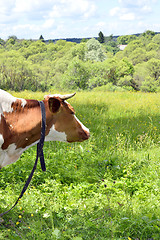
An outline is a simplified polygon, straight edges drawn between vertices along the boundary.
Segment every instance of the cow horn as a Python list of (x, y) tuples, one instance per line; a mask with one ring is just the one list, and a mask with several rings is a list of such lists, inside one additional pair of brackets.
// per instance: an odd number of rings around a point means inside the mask
[(76, 93), (76, 92), (72, 94), (60, 95), (60, 97), (62, 100), (66, 100), (73, 97)]

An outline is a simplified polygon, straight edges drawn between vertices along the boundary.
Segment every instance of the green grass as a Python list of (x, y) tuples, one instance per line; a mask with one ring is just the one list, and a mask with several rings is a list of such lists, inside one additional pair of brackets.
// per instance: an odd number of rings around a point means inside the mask
[[(143, 240), (152, 239), (156, 240), (160, 239), (160, 145), (160, 94), (123, 92), (92, 92), (82, 92), (77, 94), (70, 102), (75, 108), (77, 117), (90, 129), (91, 137), (88, 141), (81, 143), (68, 144), (64, 143), (54, 142), (45, 143), (44, 150), (47, 170), (44, 174), (40, 168), (39, 164), (30, 186), (26, 193), (15, 208), (1, 219), (0, 230), (0, 239), (27, 239), (50, 240), (54, 239), (67, 240), (77, 240), (136, 239)], [(36, 148), (32, 147), (24, 153), (16, 163), (2, 169), (0, 173), (0, 213), (10, 208), (16, 200), (34, 163), (36, 155)], [(21, 92), (23, 93), (12, 93), (19, 97), (43, 99), (44, 93)]]

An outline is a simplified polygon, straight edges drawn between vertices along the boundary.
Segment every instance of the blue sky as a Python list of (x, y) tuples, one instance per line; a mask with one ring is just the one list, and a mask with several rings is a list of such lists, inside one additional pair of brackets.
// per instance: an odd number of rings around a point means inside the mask
[(141, 33), (147, 30), (151, 30), (160, 32), (160, 12), (160, 0), (0, 0), (0, 38), (5, 39), (12, 35), (16, 35), (18, 38), (33, 39), (38, 39), (41, 33), (45, 39), (66, 38), (70, 38), (97, 37), (99, 32), (102, 31), (105, 36), (114, 35), (124, 35), (128, 34)]

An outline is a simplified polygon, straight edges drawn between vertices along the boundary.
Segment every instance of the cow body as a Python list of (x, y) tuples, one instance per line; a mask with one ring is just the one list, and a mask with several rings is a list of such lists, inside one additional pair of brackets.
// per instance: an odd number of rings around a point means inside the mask
[[(39, 141), (41, 133), (41, 111), (39, 101), (35, 100), (27, 100), (13, 97), (12, 95), (0, 89), (0, 168), (1, 168), (16, 161), (21, 155), (25, 150), (34, 145)], [(69, 103), (66, 102), (64, 96), (58, 95), (47, 95), (43, 101), (45, 106), (46, 114), (46, 126), (45, 141), (55, 141), (76, 142), (80, 142), (89, 139), (89, 130), (75, 117), (74, 110)]]

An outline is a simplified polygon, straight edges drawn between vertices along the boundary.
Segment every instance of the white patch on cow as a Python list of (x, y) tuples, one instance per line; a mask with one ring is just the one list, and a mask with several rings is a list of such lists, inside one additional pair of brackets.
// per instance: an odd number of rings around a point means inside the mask
[(0, 113), (1, 111), (4, 112), (11, 112), (13, 111), (12, 104), (13, 103), (18, 99), (21, 100), (21, 105), (23, 108), (26, 104), (27, 103), (25, 99), (19, 98), (17, 98), (13, 96), (7, 92), (3, 90), (0, 89)]
[(1, 122), (1, 115), (2, 117), (3, 113), (2, 107), (0, 102), (0, 124)]
[(2, 134), (0, 134), (0, 148), (4, 142), (4, 140)]
[(7, 149), (3, 150), (0, 147), (0, 166), (3, 167), (14, 162), (19, 158), (23, 151), (22, 149), (16, 149), (16, 145), (15, 144), (11, 144)]
[(21, 106), (24, 108), (27, 103), (28, 102), (24, 99), (21, 99), (20, 97), (21, 103), (22, 101)]
[(66, 142), (67, 141), (67, 137), (65, 133), (64, 132), (60, 132), (56, 131), (54, 125), (53, 125), (50, 130), (48, 135), (45, 137), (45, 141), (61, 141)]
[(74, 116), (76, 120), (81, 126), (83, 130), (89, 133), (89, 129), (82, 124), (78, 118), (74, 115)]
[[(9, 145), (7, 149), (3, 150), (2, 149), (1, 147), (4, 142), (4, 140), (2, 134), (0, 134), (0, 168), (1, 168), (8, 165), (13, 163), (17, 161), (23, 152), (29, 148), (35, 145), (40, 141), (38, 140), (30, 145), (24, 148), (18, 148), (18, 150), (16, 144), (12, 143), (13, 144)], [(27, 137), (26, 140), (28, 140)]]
[(29, 148), (30, 147), (36, 144), (39, 141), (37, 141), (29, 146), (28, 146), (25, 148), (18, 148), (18, 150), (16, 144), (12, 143), (13, 144), (9, 145), (7, 149), (3, 150), (1, 148), (2, 143), (3, 145), (4, 140), (1, 134), (0, 135), (0, 168), (1, 168), (8, 165), (13, 163), (17, 161), (23, 152)]
[(12, 103), (16, 101), (16, 98), (12, 96), (12, 95), (7, 92), (4, 92), (6, 91), (0, 89), (0, 99), (1, 107), (4, 113), (5, 112), (11, 112), (13, 111), (12, 106), (11, 108)]

